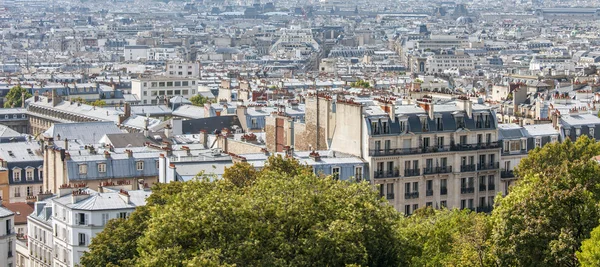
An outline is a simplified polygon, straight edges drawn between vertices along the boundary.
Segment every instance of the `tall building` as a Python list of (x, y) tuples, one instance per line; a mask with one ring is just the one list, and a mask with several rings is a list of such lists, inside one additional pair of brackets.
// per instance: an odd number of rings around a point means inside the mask
[[(35, 202), (33, 213), (28, 216), (27, 221), (28, 232), (29, 262), (29, 266), (49, 267), (54, 265), (52, 265), (54, 255), (52, 254), (54, 245), (54, 233), (52, 223), (52, 216), (53, 212), (51, 198), (38, 197), (39, 201)], [(47, 194), (45, 197), (49, 197)]]
[(53, 266), (69, 267), (78, 265), (83, 254), (87, 250), (92, 238), (102, 231), (107, 223), (111, 219), (120, 218), (125, 219), (134, 211), (136, 207), (145, 205), (146, 199), (152, 192), (148, 190), (144, 190), (126, 191), (117, 187), (116, 190), (108, 188), (102, 188), (98, 191), (85, 188), (65, 188), (60, 191), (57, 197), (51, 199), (53, 215), (51, 221), (55, 234), (52, 247), (53, 255)]
[(0, 206), (0, 266), (5, 266), (10, 267), (14, 266), (16, 253), (16, 233), (14, 229), (14, 213), (6, 208)]
[[(137, 96), (143, 104), (159, 104), (163, 102), (165, 98), (169, 99), (175, 96), (181, 96), (189, 99), (192, 96), (196, 95), (198, 87), (196, 79), (187, 77), (160, 77), (156, 77), (133, 79), (132, 82), (132, 94)], [(177, 70), (180, 68), (177, 65)], [(174, 63), (172, 67), (175, 67)]]

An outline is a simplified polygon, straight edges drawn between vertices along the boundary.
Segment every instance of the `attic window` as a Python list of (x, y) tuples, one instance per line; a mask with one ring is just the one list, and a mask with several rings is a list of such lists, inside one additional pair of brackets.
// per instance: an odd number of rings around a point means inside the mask
[(29, 148), (27, 148), (27, 151), (29, 155), (34, 155), (33, 151)]
[(14, 157), (15, 157), (14, 153), (12, 151), (8, 151), (9, 156)]

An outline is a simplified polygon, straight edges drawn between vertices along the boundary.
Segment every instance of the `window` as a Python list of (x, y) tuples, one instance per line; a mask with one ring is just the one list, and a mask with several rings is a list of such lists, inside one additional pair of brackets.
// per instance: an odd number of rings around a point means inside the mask
[(491, 144), (492, 135), (489, 133), (487, 134), (486, 135), (486, 144), (489, 145)]
[(182, 86), (189, 86), (189, 82), (187, 81), (182, 81)]
[(400, 133), (406, 133), (408, 131), (407, 126), (407, 121), (401, 121), (399, 122), (400, 126)]
[(127, 217), (128, 217), (126, 212), (121, 212), (118, 214), (118, 218), (123, 219), (127, 219)]
[(413, 212), (417, 210), (418, 208), (418, 204), (413, 204), (413, 208), (412, 206)]
[(440, 195), (446, 195), (447, 193), (447, 179), (441, 179), (440, 182)]
[(429, 130), (429, 126), (427, 120), (427, 118), (421, 118), (422, 132), (428, 132)]
[(418, 183), (419, 182), (413, 182), (413, 192), (418, 193), (419, 191), (418, 186), (419, 188)]
[(444, 137), (438, 137), (437, 139), (438, 143), (438, 147), (439, 149), (443, 149), (444, 143)]
[(447, 206), (447, 201), (443, 200), (444, 201), (440, 201), (440, 204), (441, 208), (446, 208)]
[(576, 136), (579, 137), (581, 133), (581, 129), (579, 128), (574, 129), (576, 130)]
[(488, 178), (488, 190), (495, 190), (495, 176), (493, 175), (489, 175)]
[(137, 161), (136, 164), (136, 168), (139, 172), (139, 170), (143, 170), (144, 168), (144, 162), (142, 161)]
[(106, 164), (104, 163), (98, 163), (98, 172), (101, 173), (105, 173), (106, 171)]
[(188, 95), (189, 91), (190, 90), (182, 90), (182, 95)]
[(466, 201), (467, 200), (463, 199), (462, 198), (460, 208), (463, 209), (467, 208), (466, 207)]
[(541, 139), (542, 138), (539, 137), (535, 138), (535, 148), (541, 147)]
[(433, 206), (433, 202), (426, 202), (426, 207), (432, 207)]
[(427, 180), (426, 183), (426, 196), (432, 196), (433, 194), (433, 180)]
[(108, 213), (104, 213), (103, 215), (102, 213), (102, 225), (106, 225), (109, 219), (109, 215)]
[(338, 167), (333, 167), (332, 170), (332, 178), (335, 180), (339, 180), (340, 172), (340, 168)]
[(474, 199), (468, 199), (468, 207), (469, 209), (473, 209), (474, 207)]
[(176, 95), (180, 95), (181, 94), (181, 90), (174, 90), (174, 94)]
[(511, 152), (516, 151), (520, 151), (521, 149), (521, 142), (519, 141), (510, 141), (510, 150)]
[(354, 173), (356, 181), (362, 181), (362, 167), (355, 167), (355, 175)]
[(159, 82), (159, 87), (165, 87), (165, 82)]
[(87, 225), (87, 218), (86, 214), (82, 213), (77, 213), (76, 218), (76, 224), (81, 225)]
[(467, 144), (467, 135), (461, 135), (460, 138), (460, 144), (465, 145)]
[(16, 182), (20, 182), (21, 180), (21, 169), (17, 168), (18, 169), (13, 170), (13, 180)]
[(480, 176), (479, 179), (479, 191), (486, 191), (487, 187), (486, 189), (486, 176)]
[(405, 209), (404, 211), (405, 215), (410, 215), (410, 205), (405, 205)]
[(188, 75), (192, 75), (192, 72), (188, 72)]
[(175, 81), (174, 84), (174, 86), (178, 87), (181, 86), (181, 82), (179, 81)]
[(83, 233), (79, 233), (79, 240), (78, 238), (79, 242), (79, 246), (86, 246), (87, 244), (86, 235)]
[[(12, 233), (12, 228), (11, 219), (7, 219), (9, 220), (6, 220), (6, 231), (7, 235)], [(13, 246), (8, 246), (11, 247)]]
[(590, 126), (589, 129), (589, 136), (592, 138), (594, 138), (595, 134), (595, 128)]
[(423, 148), (428, 148), (430, 145), (430, 138), (428, 137), (424, 137), (423, 140)]
[(388, 183), (387, 186), (387, 199), (394, 199), (394, 184), (392, 183)]
[[(13, 246), (13, 242), (11, 239), (8, 243), (8, 255), (7, 253), (8, 258), (10, 258), (13, 256), (13, 252), (12, 248)], [(11, 263), (10, 265), (12, 265)]]
[(79, 167), (79, 174), (87, 174), (87, 165), (85, 164), (80, 164)]
[(33, 187), (28, 186), (26, 189), (27, 191), (27, 196), (33, 196)]

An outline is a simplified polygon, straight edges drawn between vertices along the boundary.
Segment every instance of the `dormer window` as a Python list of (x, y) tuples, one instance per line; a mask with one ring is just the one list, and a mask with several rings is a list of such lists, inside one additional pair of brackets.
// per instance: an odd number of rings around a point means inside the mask
[(83, 175), (87, 174), (87, 165), (85, 164), (80, 164), (79, 167), (79, 174), (83, 174)]
[(422, 131), (424, 132), (428, 132), (429, 130), (427, 119), (426, 117), (422, 117), (421, 119)]
[(34, 168), (32, 167), (28, 167), (30, 168), (26, 168), (26, 180), (29, 181), (33, 181), (34, 179)]
[(462, 116), (455, 116), (457, 128), (459, 129), (461, 128), (465, 128), (465, 124), (464, 117)]
[(389, 134), (389, 127), (388, 122), (384, 122), (386, 121), (382, 122), (383, 135), (384, 134)]
[(407, 121), (399, 121), (400, 131), (400, 133), (404, 133), (408, 132), (407, 125)]
[(570, 129), (565, 129), (565, 134), (567, 137), (570, 136)]
[(13, 168), (13, 180), (16, 182), (20, 182), (21, 180), (21, 170), (23, 170), (19, 168), (15, 168), (14, 170)]
[(106, 171), (106, 163), (98, 163), (98, 172), (101, 173), (105, 173)]
[(437, 117), (436, 120), (436, 127), (437, 131), (443, 131), (443, 122), (442, 117)]
[(380, 133), (378, 125), (378, 122), (374, 121), (372, 122), (371, 123), (371, 127), (372, 135), (376, 135)]
[(589, 136), (592, 138), (594, 138), (595, 134), (595, 127), (589, 127)]
[(539, 137), (538, 136), (535, 140), (535, 146), (536, 148), (540, 148), (541, 146), (541, 138)]
[(576, 136), (579, 137), (581, 133), (581, 129), (580, 128), (576, 128)]
[(144, 162), (142, 161), (137, 161), (136, 164), (136, 170), (140, 171), (144, 169)]

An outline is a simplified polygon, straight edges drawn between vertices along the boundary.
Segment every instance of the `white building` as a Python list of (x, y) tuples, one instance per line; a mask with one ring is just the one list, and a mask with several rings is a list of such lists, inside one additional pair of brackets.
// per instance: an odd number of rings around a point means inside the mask
[(177, 51), (175, 48), (167, 47), (160, 47), (156, 48), (151, 48), (148, 50), (147, 57), (148, 60), (168, 60), (177, 58)]
[(138, 61), (145, 60), (147, 59), (147, 55), (150, 48), (148, 46), (142, 45), (126, 45), (128, 46), (124, 46), (124, 57), (125, 61)]
[(14, 213), (6, 208), (0, 206), (0, 266), (5, 266), (10, 267), (14, 266), (14, 261), (16, 254), (16, 234), (14, 228)]
[(441, 74), (447, 69), (470, 70), (474, 70), (475, 66), (474, 60), (468, 55), (434, 55), (427, 57), (426, 66), (425, 72), (431, 74)]
[(122, 190), (118, 191), (106, 188), (99, 190), (105, 192), (98, 192), (85, 188), (78, 188), (61, 188), (59, 196), (52, 200), (52, 227), (54, 231), (53, 250), (53, 266), (75, 266), (80, 263), (80, 259), (87, 250), (92, 238), (102, 231), (107, 223), (111, 219), (120, 218), (125, 219), (134, 211), (136, 207), (145, 205), (146, 199), (152, 192), (145, 190), (128, 191)]
[(276, 55), (289, 57), (293, 57), (299, 55), (305, 55), (311, 52), (320, 50), (320, 46), (313, 37), (311, 29), (292, 28), (290, 29), (282, 29), (280, 38), (278, 39), (276, 43), (272, 45), (270, 49), (270, 53)]
[(53, 258), (52, 252), (53, 248), (52, 207), (50, 198), (45, 200), (36, 202), (34, 208), (34, 212), (28, 216), (27, 221), (28, 232), (29, 252), (29, 266), (44, 267), (48, 267), (52, 266)]
[(166, 67), (166, 74), (171, 77), (199, 77), (200, 75), (200, 63), (198, 62), (185, 62), (183, 63), (169, 63)]
[(166, 77), (151, 77), (147, 78), (132, 79), (132, 94), (137, 96), (143, 104), (156, 104), (161, 102), (165, 97), (169, 98), (176, 96), (182, 96), (189, 99), (189, 98), (197, 93), (197, 83), (196, 79), (190, 78)]

